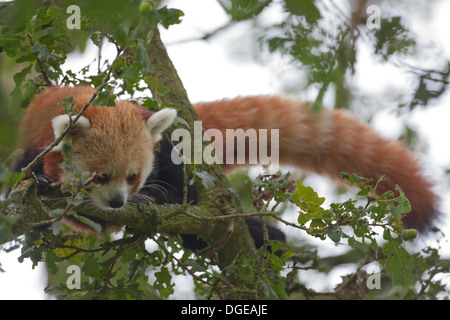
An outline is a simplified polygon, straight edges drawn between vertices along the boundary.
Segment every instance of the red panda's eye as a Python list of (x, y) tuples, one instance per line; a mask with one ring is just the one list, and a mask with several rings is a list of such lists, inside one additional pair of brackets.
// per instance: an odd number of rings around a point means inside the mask
[(104, 184), (109, 182), (109, 176), (106, 174), (97, 174), (94, 179), (94, 182), (98, 184)]
[(130, 183), (136, 180), (137, 176), (136, 174), (132, 174), (127, 177), (127, 182), (131, 182)]

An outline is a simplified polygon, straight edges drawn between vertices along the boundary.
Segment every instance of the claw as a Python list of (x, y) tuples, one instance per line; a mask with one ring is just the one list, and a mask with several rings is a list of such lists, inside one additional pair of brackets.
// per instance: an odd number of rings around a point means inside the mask
[(44, 175), (38, 175), (37, 178), (37, 183), (38, 193), (44, 193), (48, 192), (50, 188), (53, 181), (49, 176), (42, 174)]

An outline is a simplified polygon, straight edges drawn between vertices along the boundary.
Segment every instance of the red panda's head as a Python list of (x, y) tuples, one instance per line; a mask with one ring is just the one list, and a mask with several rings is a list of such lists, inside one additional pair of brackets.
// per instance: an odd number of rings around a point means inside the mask
[[(64, 139), (72, 139), (72, 148), (70, 152), (73, 158), (73, 163), (78, 173), (89, 172), (97, 186), (89, 191), (89, 197), (93, 204), (103, 210), (120, 209), (126, 204), (130, 197), (138, 193), (145, 183), (153, 168), (154, 158), (153, 152), (155, 144), (160, 140), (162, 131), (171, 125), (176, 115), (176, 110), (167, 108), (155, 113), (146, 119), (136, 106), (126, 101), (118, 101), (116, 107), (104, 107), (92, 106), (87, 109), (85, 113), (73, 126)], [(71, 119), (69, 115), (65, 114), (51, 119), (55, 138), (60, 136), (70, 123)], [(62, 170), (59, 175), (59, 180), (63, 181), (73, 178), (73, 173)], [(60, 149), (62, 144), (56, 146), (56, 150)]]

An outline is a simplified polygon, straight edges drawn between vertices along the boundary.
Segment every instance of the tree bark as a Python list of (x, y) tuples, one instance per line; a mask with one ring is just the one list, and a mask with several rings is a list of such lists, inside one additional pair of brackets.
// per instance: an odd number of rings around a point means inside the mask
[[(193, 138), (193, 122), (198, 120), (197, 116), (189, 100), (187, 93), (179, 76), (161, 40), (158, 29), (155, 29), (153, 37), (150, 43), (149, 55), (150, 59), (150, 70), (147, 74), (158, 81), (158, 83), (171, 90), (160, 98), (163, 102), (167, 102), (177, 109), (179, 116), (188, 122), (191, 132)], [(205, 206), (214, 212), (220, 215), (227, 215), (235, 213), (241, 213), (241, 205), (239, 199), (232, 190), (231, 186), (220, 165), (216, 164), (210, 165), (202, 164), (198, 165), (199, 170), (204, 170), (214, 177), (216, 185), (212, 188), (204, 188), (200, 182), (197, 182), (196, 187), (200, 206)], [(250, 250), (254, 245), (244, 219), (236, 219), (233, 224), (226, 227), (228, 230), (232, 227), (233, 235), (219, 251), (219, 257), (226, 265), (232, 261), (238, 252), (248, 255), (250, 254)], [(203, 142), (203, 148), (208, 144)], [(226, 228), (223, 224), (221, 228)]]

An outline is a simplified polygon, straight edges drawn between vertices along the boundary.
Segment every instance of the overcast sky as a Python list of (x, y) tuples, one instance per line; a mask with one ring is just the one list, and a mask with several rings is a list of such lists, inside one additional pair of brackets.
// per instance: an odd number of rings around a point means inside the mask
[[(201, 41), (192, 41), (182, 44), (175, 44), (182, 40), (200, 37), (226, 23), (228, 18), (216, 1), (206, 0), (187, 1), (183, 0), (169, 1), (170, 7), (179, 8), (186, 13), (181, 25), (171, 27), (168, 31), (162, 30), (162, 38), (167, 45), (168, 51), (182, 80), (192, 102), (211, 100), (242, 95), (267, 94), (278, 94), (290, 78), (297, 80), (285, 58), (276, 55), (269, 61), (263, 65), (254, 62), (251, 56), (252, 47), (241, 42), (236, 44), (233, 40), (249, 28), (249, 23), (234, 27), (207, 42)], [(446, 201), (442, 207), (450, 213), (448, 182), (443, 180), (442, 171), (445, 166), (450, 168), (450, 149), (447, 141), (450, 136), (449, 116), (450, 94), (447, 93), (437, 105), (426, 109), (417, 109), (411, 117), (398, 119), (393, 110), (380, 108), (380, 113), (374, 120), (373, 124), (380, 133), (388, 137), (395, 138), (399, 135), (399, 123), (406, 120), (408, 124), (415, 126), (424, 137), (427, 148), (425, 153), (421, 156), (429, 171), (439, 182), (438, 187)], [(0, 299), (44, 299), (45, 274), (41, 264), (35, 271), (31, 270), (31, 262), (27, 259), (23, 264), (17, 263), (18, 249), (11, 254), (0, 253), (0, 260), (6, 273), (0, 274)], [(392, 65), (381, 65), (371, 61), (369, 52), (362, 47), (359, 58), (358, 73), (355, 78), (360, 89), (371, 93), (384, 92), (385, 87), (393, 87), (401, 90), (406, 84), (400, 73)], [(412, 28), (425, 39), (429, 37), (441, 46), (444, 55), (450, 58), (450, 42), (448, 36), (448, 17), (450, 17), (450, 1), (436, 1), (437, 5), (429, 12), (424, 13), (410, 12), (416, 16)], [(68, 67), (74, 70), (80, 69), (97, 54), (94, 47), (89, 47), (84, 56), (71, 55)], [(283, 14), (276, 5), (263, 13), (266, 22), (279, 21)], [(326, 183), (319, 180), (316, 186), (326, 189)], [(299, 97), (308, 97), (307, 93), (298, 92)], [(428, 14), (432, 19), (423, 20)], [(377, 79), (383, 79), (378, 84)], [(386, 74), (390, 75), (386, 81)]]

